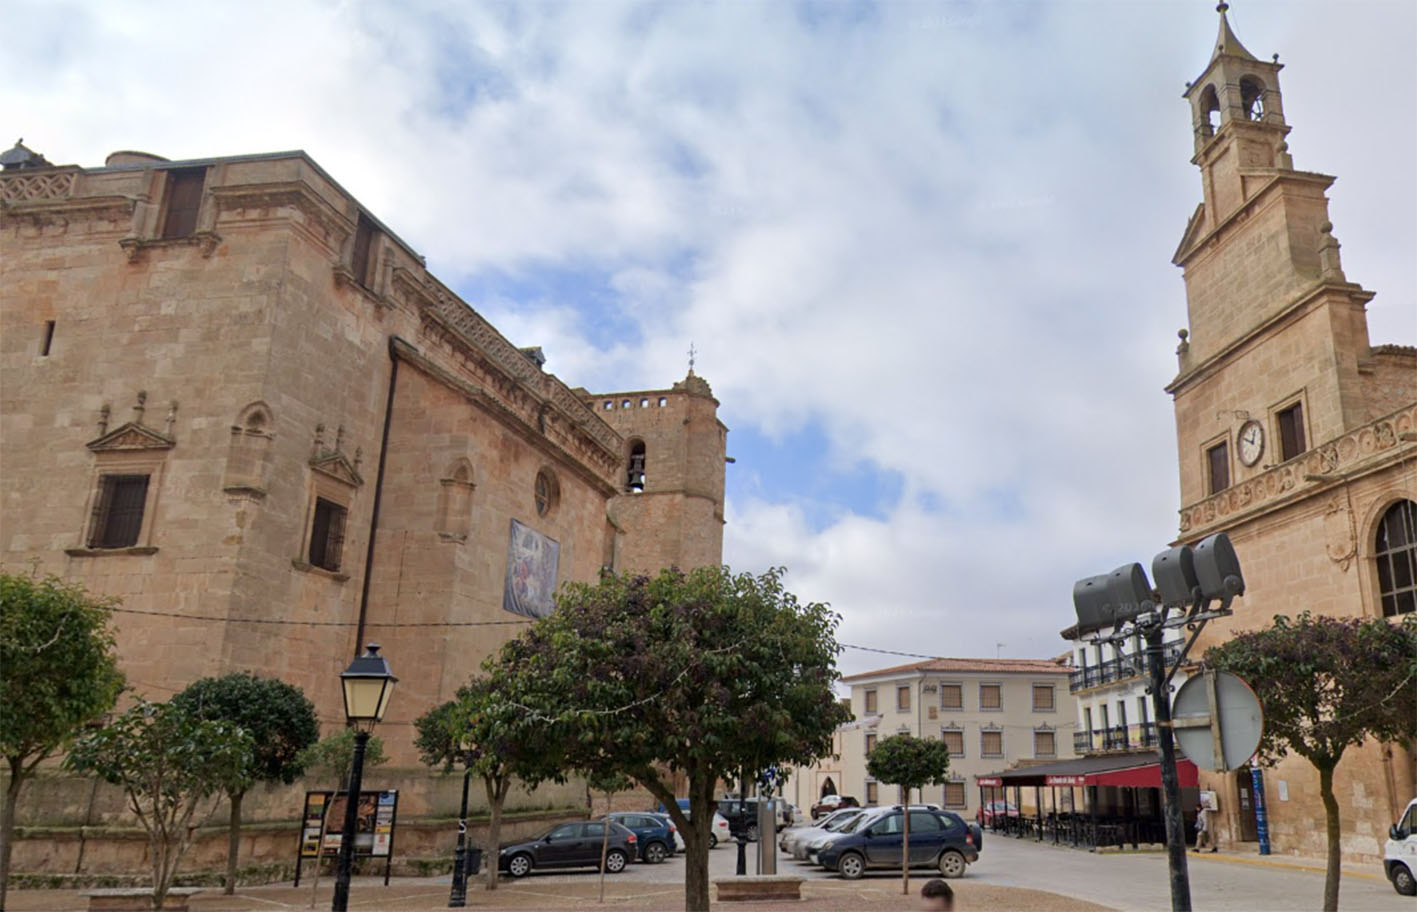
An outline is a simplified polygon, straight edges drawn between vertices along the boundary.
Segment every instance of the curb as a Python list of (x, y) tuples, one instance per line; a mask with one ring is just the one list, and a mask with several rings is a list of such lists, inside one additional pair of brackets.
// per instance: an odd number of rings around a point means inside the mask
[[(1193, 856), (1206, 861), (1216, 861), (1260, 867), (1268, 867), (1312, 873), (1320, 875), (1326, 874), (1326, 868), (1307, 864), (1265, 859), (1261, 857), (1251, 857), (1223, 854), (1199, 853), (1188, 851), (1188, 865)], [(1380, 881), (1385, 881), (1387, 878), (1378, 873), (1340, 869), (1341, 876)]]

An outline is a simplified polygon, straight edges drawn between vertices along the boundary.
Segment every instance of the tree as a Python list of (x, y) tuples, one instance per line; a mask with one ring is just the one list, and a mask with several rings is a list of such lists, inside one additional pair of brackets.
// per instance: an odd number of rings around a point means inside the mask
[(1308, 760), (1318, 771), (1327, 832), (1327, 863), (1324, 897), (1324, 912), (1337, 910), (1340, 873), (1339, 807), (1333, 791), (1333, 773), (1346, 749), (1371, 737), (1383, 742), (1417, 740), (1417, 615), (1407, 614), (1399, 624), (1383, 619), (1342, 619), (1302, 613), (1296, 621), (1280, 614), (1269, 629), (1244, 633), (1205, 652), (1205, 664), (1243, 677), (1256, 692), (1264, 713), (1264, 730), (1258, 753), (1265, 765), (1274, 765), (1290, 750)]
[[(312, 744), (299, 753), (297, 761), (305, 770), (321, 778), (335, 780), (338, 791), (347, 788), (353, 765), (355, 730), (347, 727)], [(381, 738), (372, 735), (366, 745), (364, 764), (366, 769), (386, 764), (388, 760)]]
[[(193, 832), (214, 811), (225, 783), (235, 782), (251, 775), (252, 735), (231, 722), (198, 719), (178, 705), (140, 701), (106, 727), (83, 736), (72, 748), (66, 764), (76, 771), (91, 773), (124, 789), (130, 806), (148, 835), (153, 877), (153, 907), (161, 910), (181, 858), (189, 848)], [(214, 795), (219, 796), (203, 811), (204, 801)]]
[(53, 578), (37, 579), (31, 576), (0, 574), (0, 708), (0, 750), (9, 765), (9, 778), (0, 825), (0, 909), (5, 904), (18, 797), (22, 786), (41, 762), (68, 744), (87, 723), (110, 711), (123, 685), (113, 650), (113, 637), (107, 626), (112, 601), (93, 598), (80, 587)]
[(918, 738), (908, 734), (899, 734), (880, 740), (867, 758), (867, 772), (879, 782), (898, 785), (903, 795), (903, 847), (902, 862), (903, 893), (909, 895), (909, 851), (910, 791), (929, 784), (943, 781), (949, 766), (949, 752), (943, 740)]
[(196, 718), (232, 722), (252, 735), (253, 753), (249, 763), (250, 777), (223, 784), (230, 803), (229, 840), (225, 894), (234, 893), (238, 859), (242, 804), (247, 789), (257, 781), (292, 783), (305, 770), (299, 759), (300, 752), (318, 740), (318, 723), (313, 705), (299, 688), (276, 679), (258, 677), (249, 673), (236, 673), (217, 678), (201, 678), (173, 697), (172, 702), (179, 705)]
[[(567, 584), (558, 595), (558, 609), (507, 644), (492, 670), (496, 694), (525, 718), (549, 730), (563, 768), (623, 773), (637, 781), (665, 806), (686, 842), (685, 907), (692, 912), (708, 909), (708, 850), (716, 781), (735, 777), (743, 765), (807, 764), (831, 751), (831, 734), (851, 716), (834, 697), (837, 616), (820, 603), (802, 604), (781, 585), (782, 570), (736, 575), (721, 567), (702, 567), (687, 574), (669, 569), (655, 577), (603, 574), (597, 585)], [(687, 817), (677, 804), (670, 776), (677, 772), (688, 781), (690, 812)]]
[[(619, 792), (628, 791), (634, 787), (634, 782), (622, 774), (614, 771), (605, 772), (590, 769), (587, 773), (587, 789), (588, 795), (596, 791), (603, 792), (606, 800), (606, 817), (602, 831), (602, 837), (599, 872), (599, 889), (598, 902), (603, 903), (608, 842), (612, 824), (608, 816), (613, 811), (613, 795)], [(588, 810), (594, 817), (593, 800)], [(635, 859), (626, 859), (631, 862)]]
[(416, 746), (425, 765), (441, 765), (446, 772), (459, 763), (483, 780), (489, 811), (489, 820), (485, 843), (486, 889), (497, 889), (501, 817), (513, 779), (520, 779), (531, 789), (543, 781), (564, 779), (565, 768), (560, 764), (560, 752), (547, 727), (519, 711), (496, 690), (488, 677), (475, 677), (458, 690), (456, 699), (435, 707), (416, 720)]

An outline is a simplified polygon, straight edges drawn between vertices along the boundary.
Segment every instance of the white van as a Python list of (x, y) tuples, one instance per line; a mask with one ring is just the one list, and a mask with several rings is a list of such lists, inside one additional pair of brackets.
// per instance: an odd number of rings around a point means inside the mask
[(1417, 854), (1417, 798), (1410, 802), (1400, 820), (1390, 828), (1389, 837), (1385, 844), (1384, 859), (1385, 873), (1398, 893), (1407, 896), (1417, 896)]

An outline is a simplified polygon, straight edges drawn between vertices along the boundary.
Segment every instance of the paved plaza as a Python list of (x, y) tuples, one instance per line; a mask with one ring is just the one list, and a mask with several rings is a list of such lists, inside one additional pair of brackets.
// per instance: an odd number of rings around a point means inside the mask
[[(1170, 909), (1165, 855), (1158, 853), (1101, 854), (987, 834), (981, 859), (954, 883), (960, 909), (1028, 909), (1043, 912), (1091, 912), (1108, 909), (1165, 912)], [(1194, 909), (1227, 912), (1283, 912), (1320, 907), (1323, 879), (1319, 860), (1262, 858), (1251, 853), (1224, 852), (1216, 855), (1189, 855)], [(802, 906), (820, 910), (907, 909), (916, 907), (919, 887), (930, 875), (924, 870), (912, 874), (912, 900), (902, 901), (899, 873), (877, 872), (855, 882), (779, 857), (779, 873), (805, 876)], [(494, 894), (473, 883), (468, 896), (469, 909), (588, 909), (600, 906), (598, 874), (588, 871), (535, 874), (519, 881), (505, 880)], [(606, 877), (604, 906), (640, 909), (682, 909), (683, 856), (657, 866), (634, 865), (624, 873)], [(450, 878), (431, 878), (396, 878), (387, 889), (378, 878), (356, 878), (351, 893), (351, 910), (428, 910), (446, 908)], [(190, 904), (193, 912), (329, 909), (331, 880), (325, 877), (312, 906), (312, 890), (284, 885), (244, 888), (231, 898), (215, 890), (201, 894)], [(1340, 896), (1341, 909), (1363, 912), (1402, 908), (1403, 901), (1377, 870), (1346, 865)], [(12, 891), (10, 912), (54, 912), (85, 909), (85, 900), (75, 891)], [(711, 878), (733, 877), (736, 856), (728, 845), (710, 853)], [(785, 904), (714, 904), (737, 910), (783, 909)]]

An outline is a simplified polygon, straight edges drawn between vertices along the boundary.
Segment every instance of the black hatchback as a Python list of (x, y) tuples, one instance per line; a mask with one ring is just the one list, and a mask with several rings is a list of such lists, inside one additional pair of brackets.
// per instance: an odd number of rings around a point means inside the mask
[(620, 873), (637, 854), (637, 836), (629, 829), (613, 822), (591, 821), (558, 824), (532, 840), (503, 847), (499, 854), (499, 868), (514, 877), (524, 877), (535, 868), (600, 867), (606, 825), (610, 828), (605, 854), (605, 870), (611, 873)]

